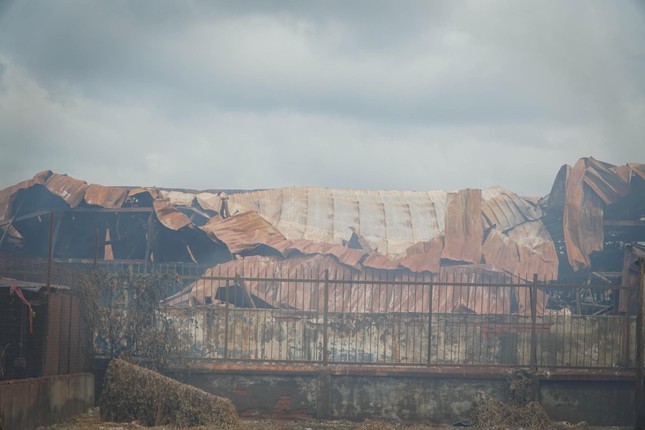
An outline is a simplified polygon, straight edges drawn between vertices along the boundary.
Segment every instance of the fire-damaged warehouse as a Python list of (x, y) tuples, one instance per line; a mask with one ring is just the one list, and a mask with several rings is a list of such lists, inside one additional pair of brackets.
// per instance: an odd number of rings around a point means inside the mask
[[(50, 240), (54, 259), (98, 261), (113, 260), (143, 261), (148, 263), (185, 262), (240, 271), (250, 265), (274, 272), (310, 269), (339, 276), (376, 271), (393, 271), (409, 275), (435, 273), (451, 274), (502, 273), (526, 280), (537, 274), (540, 279), (594, 276), (610, 283), (623, 268), (623, 251), (625, 243), (645, 241), (645, 164), (616, 166), (585, 157), (572, 166), (562, 166), (548, 195), (542, 198), (524, 197), (499, 187), (453, 191), (382, 191), (299, 187), (251, 191), (192, 191), (167, 189), (100, 186), (47, 170), (0, 192), (0, 249), (34, 257), (47, 257)], [(270, 306), (295, 306), (286, 299)], [(168, 302), (188, 300), (177, 295)], [(195, 297), (199, 284), (192, 288)], [(526, 306), (517, 298), (519, 308)]]

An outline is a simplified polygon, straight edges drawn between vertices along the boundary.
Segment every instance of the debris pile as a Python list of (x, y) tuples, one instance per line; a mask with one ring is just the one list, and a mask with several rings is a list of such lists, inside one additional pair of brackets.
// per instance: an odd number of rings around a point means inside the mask
[(583, 422), (576, 424), (572, 424), (565, 422), (553, 422), (538, 401), (533, 401), (535, 390), (534, 381), (530, 373), (524, 370), (519, 370), (509, 375), (509, 398), (506, 404), (494, 398), (489, 394), (484, 392), (478, 392), (473, 404), (472, 420), (475, 427), (485, 429), (521, 428), (545, 430), (582, 430), (587, 428), (587, 424)]
[(220, 429), (235, 429), (238, 425), (238, 417), (232, 402), (228, 399), (210, 394), (191, 386), (183, 384), (152, 371), (129, 363), (120, 359), (113, 359), (108, 367), (105, 377), (103, 392), (100, 401), (101, 418), (106, 421), (123, 422), (135, 421), (146, 426), (167, 425), (182, 427), (205, 425), (213, 425)]

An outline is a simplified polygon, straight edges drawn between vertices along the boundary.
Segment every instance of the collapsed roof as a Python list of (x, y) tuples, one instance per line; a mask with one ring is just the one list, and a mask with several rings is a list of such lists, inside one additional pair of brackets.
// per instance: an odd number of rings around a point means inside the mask
[[(137, 260), (160, 262), (190, 262), (213, 265), (255, 255), (284, 259), (312, 256), (327, 256), (351, 270), (381, 269), (439, 273), (442, 267), (459, 264), (480, 264), (521, 277), (557, 278), (559, 271), (588, 271), (596, 261), (603, 271), (612, 269), (612, 264), (597, 256), (623, 243), (645, 241), (645, 164), (615, 166), (585, 157), (572, 167), (563, 166), (556, 178), (550, 194), (542, 199), (526, 198), (498, 187), (483, 190), (469, 189), (452, 192), (378, 191), (303, 187), (274, 189), (250, 192), (195, 192), (150, 188), (110, 187), (93, 184), (49, 171), (39, 173), (32, 178), (0, 191), (0, 248), (20, 251), (33, 256), (46, 257), (51, 232), (54, 245), (54, 257), (62, 259)], [(615, 272), (623, 266), (620, 256)], [(53, 227), (49, 214), (54, 211)]]

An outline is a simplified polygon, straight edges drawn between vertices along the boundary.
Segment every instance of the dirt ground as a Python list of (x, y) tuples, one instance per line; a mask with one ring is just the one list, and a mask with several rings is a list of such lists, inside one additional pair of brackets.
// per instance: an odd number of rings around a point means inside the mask
[[(334, 420), (320, 421), (312, 419), (287, 420), (267, 419), (258, 420), (245, 418), (240, 420), (240, 430), (336, 430), (341, 429), (364, 430), (436, 430), (461, 429), (465, 427), (455, 427), (447, 425), (409, 424), (401, 423), (390, 423), (375, 421), (367, 421), (360, 423), (342, 420)], [(41, 427), (37, 430), (140, 430), (144, 429), (155, 430), (214, 430), (218, 427), (209, 426), (178, 428), (169, 426), (146, 427), (135, 423), (113, 423), (101, 421), (98, 408), (93, 408), (85, 414), (75, 417), (63, 423), (45, 427)], [(627, 430), (632, 428), (622, 427), (605, 427), (583, 426), (587, 430)]]
[[(411, 425), (395, 424), (373, 421), (367, 421), (362, 423), (340, 420), (319, 421), (311, 419), (287, 420), (265, 419), (260, 420), (254, 419), (241, 419), (240, 430), (254, 430), (258, 429), (275, 430), (332, 430), (343, 429), (366, 430), (395, 430), (399, 429), (414, 430), (437, 430), (451, 428), (446, 426)], [(40, 427), (39, 430), (137, 430), (145, 429), (156, 430), (213, 430), (218, 427), (206, 426), (179, 429), (169, 426), (145, 427), (135, 423), (111, 423), (101, 421), (98, 408), (93, 408), (89, 412), (71, 419), (66, 422), (46, 427)]]

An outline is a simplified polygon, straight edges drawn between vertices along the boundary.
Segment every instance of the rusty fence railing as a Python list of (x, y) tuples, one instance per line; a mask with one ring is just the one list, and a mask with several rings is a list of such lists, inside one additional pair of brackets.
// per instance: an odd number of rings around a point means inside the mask
[[(259, 269), (247, 274), (186, 264), (146, 265), (142, 262), (55, 262), (53, 266), (53, 282), (74, 286), (79, 271), (99, 270), (144, 275), (151, 272), (176, 274), (175, 294), (166, 299), (160, 310), (167, 326), (176, 331), (181, 342), (180, 360), (193, 360), (307, 364), (347, 364), (405, 366), (459, 365), (551, 368), (637, 369), (639, 333), (636, 308), (622, 309), (618, 303), (636, 303), (639, 292), (608, 281), (601, 284), (582, 283), (568, 284), (529, 277), (520, 278), (471, 266), (451, 267), (440, 275), (414, 274), (397, 270), (366, 270), (362, 272), (330, 270), (270, 272)], [(40, 262), (4, 259), (0, 267), (5, 275), (43, 282), (47, 261)]]
[(257, 273), (245, 276), (219, 272), (199, 277), (182, 292), (167, 300), (162, 312), (179, 333), (183, 343), (183, 358), (201, 360), (255, 362), (416, 366), (449, 365), (496, 365), (538, 368), (569, 368), (632, 369), (636, 359), (636, 316), (621, 312), (618, 305), (618, 295), (633, 293), (617, 285), (566, 285), (532, 279), (524, 280), (506, 275), (471, 272), (444, 276), (419, 275), (370, 271), (356, 276), (330, 276), (329, 271), (316, 278), (304, 273), (293, 273), (285, 277)]

